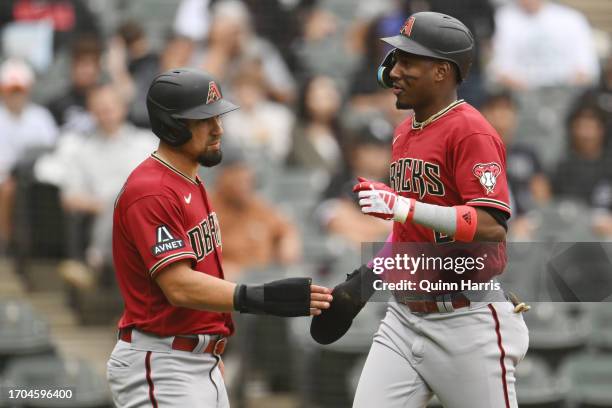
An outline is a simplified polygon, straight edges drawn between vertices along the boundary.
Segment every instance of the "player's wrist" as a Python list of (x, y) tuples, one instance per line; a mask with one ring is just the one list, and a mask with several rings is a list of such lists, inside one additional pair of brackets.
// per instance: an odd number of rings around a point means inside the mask
[(234, 293), (233, 303), (235, 310), (242, 313), (261, 314), (267, 314), (284, 317), (308, 316), (310, 313), (310, 287), (312, 282), (312, 278), (289, 278), (272, 281), (265, 284), (255, 285), (237, 284)]
[(396, 196), (396, 202), (395, 206), (393, 210), (393, 220), (400, 223), (404, 223), (412, 220), (414, 211), (414, 202), (415, 200), (397, 195)]
[[(470, 242), (474, 240), (478, 225), (478, 219), (476, 209), (470, 206), (463, 205), (450, 207), (420, 202), (413, 199), (409, 199), (412, 205), (407, 212), (406, 220), (432, 229), (443, 234), (454, 237), (455, 240), (463, 242)], [(398, 214), (397, 217), (402, 217), (402, 214)], [(407, 210), (403, 209), (401, 211), (405, 212)]]

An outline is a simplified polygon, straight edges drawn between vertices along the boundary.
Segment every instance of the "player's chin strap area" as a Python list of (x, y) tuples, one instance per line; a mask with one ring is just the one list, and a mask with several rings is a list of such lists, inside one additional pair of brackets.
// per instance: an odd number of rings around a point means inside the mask
[(242, 313), (267, 314), (284, 317), (291, 317), (306, 316), (310, 315), (311, 278), (288, 278), (270, 282), (262, 285), (253, 285), (237, 284), (234, 294), (234, 309)]

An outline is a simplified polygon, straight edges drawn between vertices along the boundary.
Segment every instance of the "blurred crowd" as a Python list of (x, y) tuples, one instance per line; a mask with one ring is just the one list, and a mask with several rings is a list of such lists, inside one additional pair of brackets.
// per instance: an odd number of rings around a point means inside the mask
[[(224, 118), (224, 161), (218, 168), (202, 170), (221, 222), (226, 276), (238, 280), (245, 271), (273, 265), (317, 264), (329, 238), (340, 248), (358, 249), (360, 243), (385, 238), (390, 224), (361, 214), (350, 189), (357, 175), (387, 182), (392, 130), (411, 113), (395, 109), (395, 96), (377, 85), (375, 71), (388, 50), (379, 38), (396, 34), (410, 13), (428, 10), (449, 14), (462, 20), (474, 33), (478, 45), (471, 74), (460, 90), (460, 96), (478, 108), (497, 130), (507, 146), (507, 174), (511, 189), (513, 213), (509, 233), (516, 242), (545, 238), (541, 212), (549, 208), (571, 209), (588, 232), (584, 240), (609, 240), (612, 236), (612, 67), (610, 33), (594, 27), (582, 12), (551, 0), (1, 0), (0, 15), (0, 252), (20, 259), (45, 258), (61, 259), (60, 270), (65, 281), (78, 288), (114, 287), (110, 243), (113, 202), (129, 172), (155, 149), (157, 141), (150, 131), (144, 99), (150, 82), (161, 71), (180, 66), (200, 67), (218, 78), (224, 96), (242, 107)], [(571, 241), (579, 238), (568, 235), (552, 238)]]
[[(503, 138), (507, 146), (507, 166), (514, 212), (511, 233), (514, 240), (537, 239), (540, 226), (530, 213), (567, 199), (577, 203), (596, 240), (612, 237), (612, 175), (610, 138), (612, 111), (612, 63), (609, 34), (593, 28), (583, 13), (551, 0), (461, 1), (437, 0), (329, 1), (171, 0), (161, 9), (161, 1), (5, 0), (0, 7), (2, 62), (0, 69), (0, 247), (5, 253), (40, 254), (31, 236), (39, 237), (38, 224), (23, 226), (38, 208), (44, 217), (46, 202), (33, 202), (32, 185), (57, 189), (55, 211), (47, 214), (60, 227), (65, 246), (49, 250), (67, 260), (60, 269), (67, 280), (86, 287), (96, 283), (96, 272), (112, 271), (109, 243), (113, 200), (129, 172), (155, 148), (156, 141), (149, 131), (145, 100), (148, 84), (157, 73), (178, 66), (200, 67), (218, 77), (225, 96), (242, 107), (224, 119), (224, 150), (228, 158), (221, 168), (203, 175), (213, 187), (224, 233), (224, 245), (228, 274), (236, 279), (243, 269), (301, 261), (304, 228), (342, 240), (353, 246), (385, 236), (389, 224), (361, 215), (349, 188), (357, 175), (386, 181), (393, 128), (411, 113), (395, 109), (394, 96), (376, 84), (376, 69), (388, 49), (378, 38), (395, 34), (410, 13), (429, 10), (450, 14), (467, 23), (478, 41), (471, 75), (460, 89), (460, 97), (478, 107)], [(280, 176), (289, 172), (317, 175), (315, 206), (302, 215), (284, 211), (281, 203), (297, 201), (289, 189), (284, 195), (271, 193)]]
[[(276, 174), (288, 171), (316, 172), (321, 178), (317, 209), (306, 217), (325, 234), (332, 234), (355, 245), (384, 236), (389, 225), (360, 215), (349, 188), (356, 175), (386, 181), (392, 129), (411, 113), (395, 109), (394, 96), (376, 85), (376, 70), (387, 49), (378, 38), (395, 34), (410, 13), (429, 10), (450, 14), (467, 23), (478, 41), (471, 77), (460, 88), (460, 96), (480, 109), (502, 136), (507, 146), (507, 162), (514, 212), (512, 234), (515, 240), (532, 240), (539, 225), (529, 220), (530, 211), (564, 198), (579, 202), (589, 210), (583, 221), (590, 224), (596, 237), (612, 237), (612, 167), (609, 163), (612, 104), (612, 67), (608, 34), (593, 28), (583, 13), (550, 0), (462, 1), (437, 0), (329, 1), (171, 0), (162, 9), (160, 1), (35, 0), (5, 0), (0, 7), (2, 43), (0, 131), (0, 243), (5, 253), (14, 247), (19, 224), (14, 207), (25, 204), (18, 199), (19, 181), (56, 186), (65, 229), (64, 256), (94, 269), (109, 266), (109, 231), (113, 200), (130, 170), (155, 148), (144, 103), (149, 82), (157, 73), (173, 67), (190, 66), (208, 70), (220, 80), (224, 94), (242, 108), (224, 118), (224, 150), (233, 158), (221, 167), (216, 197), (224, 228), (228, 267), (235, 276), (241, 269), (278, 262), (291, 263), (301, 259), (299, 223), (274, 207), (283, 197), (252, 198), (261, 187), (274, 183)], [(234, 227), (235, 215), (252, 211), (270, 217), (246, 217)], [(265, 246), (257, 256), (245, 256), (245, 250)], [(67, 276), (85, 276), (70, 267)]]

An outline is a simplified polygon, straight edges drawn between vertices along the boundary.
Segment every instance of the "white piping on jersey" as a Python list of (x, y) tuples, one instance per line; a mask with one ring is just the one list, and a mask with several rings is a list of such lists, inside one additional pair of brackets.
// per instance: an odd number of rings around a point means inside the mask
[(482, 204), (496, 205), (504, 209), (509, 213), (513, 212), (512, 211), (511, 207), (506, 203), (502, 201), (486, 197), (481, 197), (483, 198), (475, 198), (470, 200), (465, 204), (473, 204), (478, 205), (479, 203)]
[(455, 101), (449, 105), (438, 112), (429, 117), (425, 121), (421, 122), (416, 121), (415, 117), (413, 115), (412, 122), (412, 130), (422, 130), (426, 126), (430, 124), (455, 108), (456, 107), (466, 102), (462, 99)]
[(169, 163), (164, 160), (159, 156), (158, 157), (157, 152), (153, 152), (151, 155), (152, 158), (156, 160), (169, 169), (174, 172), (186, 179), (190, 182), (194, 184), (199, 185), (198, 184), (197, 180), (195, 180), (177, 169)]
[(186, 259), (192, 258), (197, 260), (197, 256), (194, 252), (186, 251), (181, 251), (183, 252), (174, 253), (167, 256), (163, 258), (157, 262), (150, 268), (149, 273), (152, 276), (163, 266), (168, 262), (175, 260), (182, 257)]

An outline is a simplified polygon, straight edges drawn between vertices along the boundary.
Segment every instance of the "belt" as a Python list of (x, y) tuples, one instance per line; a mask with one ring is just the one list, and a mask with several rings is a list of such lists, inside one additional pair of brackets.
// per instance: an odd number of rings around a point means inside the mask
[[(199, 339), (195, 337), (175, 336), (170, 347), (174, 350), (193, 352), (199, 344)], [(206, 346), (202, 349), (201, 353), (209, 353), (217, 356), (221, 356), (225, 349), (227, 342), (227, 338), (222, 337), (217, 339), (211, 339)], [(119, 330), (118, 338), (123, 341), (130, 343), (132, 342), (132, 332), (133, 328), (124, 328)]]
[(470, 306), (471, 302), (466, 296), (460, 293), (454, 293), (452, 294), (448, 294), (436, 296), (434, 300), (403, 300), (399, 302), (407, 306), (413, 313), (445, 313), (452, 312), (456, 309)]

